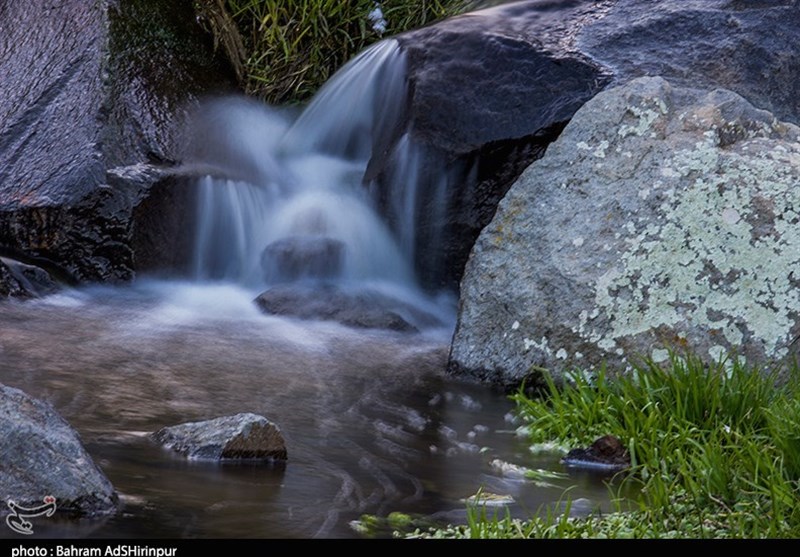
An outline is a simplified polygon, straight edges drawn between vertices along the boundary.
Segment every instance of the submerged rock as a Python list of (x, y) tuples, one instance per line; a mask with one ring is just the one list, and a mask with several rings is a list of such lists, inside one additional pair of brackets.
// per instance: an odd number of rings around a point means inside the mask
[(292, 316), (304, 319), (318, 319), (335, 321), (351, 327), (381, 329), (408, 332), (418, 331), (420, 327), (439, 325), (438, 319), (408, 303), (375, 290), (365, 289), (349, 289), (329, 284), (314, 285), (300, 284), (287, 284), (272, 287), (257, 297), (255, 301), (261, 310), (268, 314)]
[(796, 274), (800, 264), (800, 232), (797, 226), (800, 197), (800, 129), (757, 109), (732, 91), (674, 88), (663, 78), (643, 78), (599, 94), (577, 113), (558, 140), (514, 185), (474, 247), (464, 278), (460, 311), (449, 363), (452, 372), (508, 385), (518, 383), (534, 365), (547, 368), (557, 375), (565, 368), (597, 368), (606, 362), (611, 370), (627, 368), (633, 358), (648, 356), (659, 362), (667, 359), (669, 351), (690, 347), (702, 357), (715, 361), (734, 350), (749, 362), (761, 364), (796, 355), (800, 333), (800, 291)]
[(627, 449), (617, 437), (610, 435), (606, 435), (597, 439), (587, 448), (572, 449), (562, 458), (561, 462), (571, 468), (577, 468), (601, 471), (619, 471), (630, 467), (631, 463), (630, 456)]
[(191, 459), (204, 460), (272, 460), (284, 461), (288, 458), (285, 442), (279, 427), (265, 417), (250, 413), (242, 413), (199, 422), (192, 422), (164, 428), (151, 435), (154, 440), (168, 448)]
[(31, 508), (41, 506), (46, 496), (55, 498), (56, 512), (90, 516), (112, 513), (117, 509), (118, 497), (111, 483), (85, 450), (78, 435), (49, 404), (32, 398), (20, 390), (0, 384), (0, 485), (0, 498), (4, 503), (0, 508), (0, 513), (6, 514), (9, 510), (5, 503), (11, 501), (23, 507)]
[(262, 253), (261, 264), (268, 282), (289, 282), (306, 279), (330, 279), (339, 276), (343, 267), (345, 247), (345, 243), (337, 239), (321, 236), (295, 236), (276, 241), (268, 245)]
[(48, 272), (38, 267), (7, 258), (0, 257), (0, 298), (31, 298), (48, 294), (58, 290), (58, 286)]

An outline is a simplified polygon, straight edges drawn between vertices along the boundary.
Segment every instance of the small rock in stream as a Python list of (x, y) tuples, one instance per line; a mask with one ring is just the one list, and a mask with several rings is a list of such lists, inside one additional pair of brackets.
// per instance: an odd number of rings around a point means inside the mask
[(595, 440), (593, 444), (587, 448), (579, 448), (570, 450), (562, 459), (562, 463), (569, 467), (607, 471), (619, 471), (630, 467), (630, 456), (625, 446), (619, 439), (612, 435), (606, 435)]
[(436, 317), (402, 300), (373, 289), (364, 289), (356, 290), (330, 284), (315, 285), (291, 283), (273, 286), (258, 296), (254, 301), (262, 312), (271, 315), (290, 316), (305, 319), (335, 321), (347, 326), (362, 329), (379, 329), (403, 332), (417, 332), (422, 328), (439, 325), (439, 321)]
[(164, 428), (152, 434), (152, 439), (169, 449), (194, 460), (272, 460), (283, 461), (287, 460), (287, 453), (284, 439), (278, 426), (263, 416), (250, 413), (242, 413), (199, 422), (192, 422)]

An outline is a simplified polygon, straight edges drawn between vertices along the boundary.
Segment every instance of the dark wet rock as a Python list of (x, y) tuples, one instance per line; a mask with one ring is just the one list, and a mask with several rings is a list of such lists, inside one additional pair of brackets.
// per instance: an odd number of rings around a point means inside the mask
[[(401, 34), (397, 38), (407, 59), (409, 95), (405, 126), (396, 134), (409, 133), (420, 151), (417, 155), (421, 169), (418, 201), (417, 272), (428, 286), (456, 287), (472, 244), (494, 213), (496, 205), (522, 170), (541, 155), (575, 111), (608, 81), (599, 65), (566, 44), (546, 43), (541, 39), (560, 33), (567, 36), (606, 8), (583, 2), (551, 2), (534, 1), (506, 5), (450, 19), (431, 26)], [(390, 181), (398, 160), (372, 161), (371, 169), (384, 168), (374, 192), (390, 220), (395, 219), (386, 189), (404, 186)], [(442, 180), (446, 181), (446, 210), (440, 215), (436, 210)], [(427, 256), (440, 237), (444, 238), (434, 255)], [(378, 157), (384, 157), (387, 150), (377, 149)]]
[(383, 329), (407, 332), (417, 331), (419, 327), (438, 325), (438, 320), (433, 316), (403, 301), (377, 291), (368, 289), (349, 289), (333, 285), (318, 285), (288, 284), (273, 287), (258, 296), (255, 301), (261, 310), (268, 314), (291, 316), (303, 319), (318, 319), (335, 321), (351, 327), (362, 328)]
[[(147, 190), (148, 194), (132, 211), (131, 244), (134, 255), (133, 262), (136, 272), (146, 272), (151, 275), (173, 276), (189, 269), (191, 256), (194, 246), (196, 225), (195, 206), (197, 188), (196, 183), (197, 176), (191, 173), (165, 171), (161, 170), (159, 176)], [(136, 171), (137, 167), (127, 167), (114, 170), (125, 175), (119, 177), (120, 184), (129, 178), (131, 171)], [(149, 169), (146, 174), (158, 169), (148, 165), (142, 165)], [(110, 180), (114, 179), (109, 172)]]
[(455, 373), (512, 386), (534, 368), (548, 368), (556, 377), (569, 368), (623, 370), (642, 357), (666, 363), (670, 351), (681, 353), (687, 346), (702, 359), (716, 362), (733, 351), (750, 364), (765, 365), (796, 357), (800, 332), (800, 304), (796, 273), (800, 260), (797, 208), (800, 204), (800, 128), (755, 107), (735, 93), (720, 89), (709, 91), (674, 87), (662, 78), (642, 78), (598, 94), (579, 111), (543, 158), (531, 165), (511, 189), (475, 245), (462, 284), (462, 299), (448, 367)]
[(18, 298), (32, 298), (52, 293), (58, 290), (58, 286), (48, 272), (36, 266), (27, 264), (7, 258), (0, 257), (0, 299), (7, 297)]
[(12, 271), (6, 264), (3, 259), (0, 259), (0, 299), (5, 298), (21, 298), (30, 297), (31, 293), (22, 285)]
[(572, 449), (562, 458), (561, 462), (571, 468), (577, 468), (602, 471), (619, 471), (630, 467), (631, 463), (630, 456), (627, 449), (617, 437), (610, 435), (606, 435), (597, 439), (587, 448)]
[(54, 3), (36, 0), (27, 3), (7, 2), (0, 5), (0, 73), (4, 78), (0, 91), (0, 243), (5, 247), (54, 262), (80, 281), (109, 281), (129, 279), (135, 270), (136, 256), (132, 248), (133, 210), (146, 199), (159, 174), (151, 172), (149, 182), (121, 169), (164, 166), (175, 160), (179, 139), (174, 131), (184, 112), (199, 96), (225, 84), (225, 68), (217, 62), (209, 38), (196, 25), (190, 3), (173, 3), (160, 0), (121, 0), (117, 2), (87, 2), (72, 0)]
[[(602, 87), (605, 80), (601, 67), (575, 49), (568, 38), (588, 22), (606, 13), (608, 8), (592, 3), (576, 1), (558, 2), (536, 0), (512, 3), (452, 18), (431, 26), (401, 34), (397, 38), (407, 58), (411, 97), (408, 117), (411, 123), (413, 136), (451, 155), (466, 155), (498, 142), (531, 137), (559, 123), (566, 123), (580, 106)], [(554, 35), (559, 35), (559, 40), (547, 40)]]
[(332, 238), (320, 236), (296, 236), (278, 240), (268, 245), (262, 253), (261, 264), (268, 282), (289, 282), (306, 279), (330, 279), (339, 276), (343, 267), (345, 244), (341, 241)]
[(42, 505), (44, 497), (51, 496), (56, 499), (57, 512), (91, 516), (112, 513), (117, 509), (118, 497), (111, 483), (85, 450), (76, 431), (69, 426), (49, 404), (32, 398), (23, 392), (0, 384), (0, 496), (4, 503), (0, 508), (0, 513), (7, 513), (9, 509), (5, 503), (11, 501), (25, 507), (36, 507)]
[(151, 435), (154, 440), (168, 448), (191, 459), (206, 460), (274, 460), (283, 461), (287, 460), (287, 452), (284, 439), (279, 427), (265, 417), (250, 413), (241, 413), (234, 415), (198, 422), (192, 422), (164, 428)]
[(768, 110), (781, 120), (800, 124), (800, 100), (796, 85), (800, 79), (800, 10), (796, 0), (755, 1), (747, 0), (665, 0), (644, 3), (637, 0), (618, 0), (601, 19), (586, 25), (578, 36), (577, 45), (581, 51), (609, 70), (613, 78), (612, 85), (620, 85), (636, 77), (660, 75), (675, 85), (711, 89), (720, 87), (734, 91), (756, 106)]

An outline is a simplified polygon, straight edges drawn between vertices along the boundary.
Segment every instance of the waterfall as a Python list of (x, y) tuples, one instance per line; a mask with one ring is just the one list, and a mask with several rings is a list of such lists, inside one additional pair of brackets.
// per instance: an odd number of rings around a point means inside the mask
[[(420, 176), (425, 154), (404, 128), (404, 113), (407, 100), (406, 62), (397, 42), (389, 38), (370, 47), (343, 67), (299, 114), (244, 98), (220, 98), (204, 104), (190, 129), (189, 162), (207, 174), (198, 183), (197, 229), (192, 271), (197, 280), (225, 280), (256, 289), (289, 282), (380, 283), (421, 293), (414, 270), (421, 199), (441, 214), (445, 203), (444, 181)], [(376, 161), (386, 162), (381, 180), (388, 181), (389, 199), (379, 200), (374, 186)], [(427, 234), (433, 245), (438, 235)], [(430, 188), (423, 196), (418, 188)], [(435, 244), (429, 250), (435, 256)]]

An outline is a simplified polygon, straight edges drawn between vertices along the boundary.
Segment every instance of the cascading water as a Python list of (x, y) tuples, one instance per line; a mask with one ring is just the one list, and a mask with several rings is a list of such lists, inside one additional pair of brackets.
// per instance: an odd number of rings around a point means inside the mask
[[(193, 164), (209, 173), (199, 182), (197, 239), (193, 265), (195, 279), (232, 281), (252, 289), (297, 282), (325, 282), (352, 287), (381, 285), (420, 303), (423, 296), (414, 275), (420, 154), (407, 134), (398, 137), (406, 100), (405, 59), (395, 40), (385, 40), (369, 48), (338, 72), (298, 116), (241, 98), (218, 99), (205, 105), (193, 125), (189, 159)], [(393, 229), (379, 217), (369, 186), (370, 165), (377, 156), (388, 156), (394, 161), (389, 177), (393, 191), (388, 210)], [(444, 204), (443, 189), (437, 203)]]

